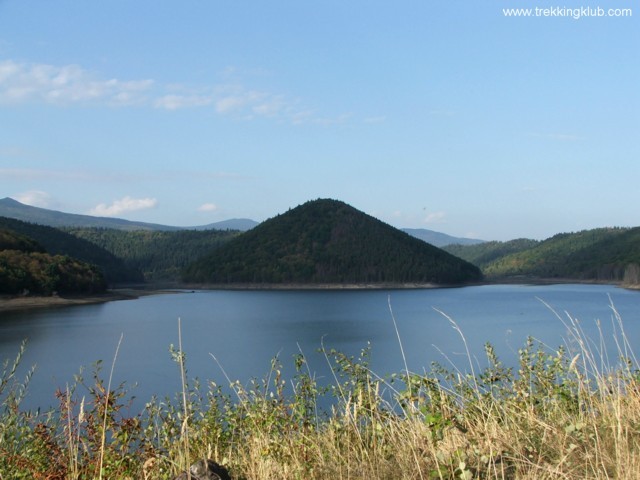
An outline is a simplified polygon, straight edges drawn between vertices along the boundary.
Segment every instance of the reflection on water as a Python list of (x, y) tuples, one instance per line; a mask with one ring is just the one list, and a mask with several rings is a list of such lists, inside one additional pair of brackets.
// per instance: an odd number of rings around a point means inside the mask
[[(285, 374), (293, 374), (292, 356), (302, 351), (319, 377), (332, 378), (326, 359), (316, 351), (323, 345), (355, 356), (370, 342), (372, 346), (372, 369), (380, 375), (401, 371), (404, 366), (389, 307), (390, 302), (410, 369), (419, 372), (429, 368), (432, 361), (468, 366), (464, 344), (451, 319), (462, 333), (474, 358), (483, 366), (483, 344), (490, 341), (506, 364), (514, 364), (517, 350), (530, 334), (553, 348), (569, 341), (566, 328), (549, 306), (565, 319), (567, 312), (579, 319), (586, 332), (595, 339), (598, 335), (595, 320), (601, 320), (607, 341), (613, 349), (610, 298), (623, 316), (626, 333), (633, 345), (640, 340), (640, 294), (608, 286), (580, 285), (528, 286), (509, 285), (427, 290), (360, 291), (209, 291), (152, 296), (104, 304), (0, 314), (0, 359), (13, 358), (24, 338), (29, 342), (22, 368), (37, 364), (37, 372), (31, 386), (28, 407), (55, 404), (54, 391), (71, 383), (81, 366), (89, 367), (97, 360), (103, 360), (106, 369), (110, 368), (120, 336), (123, 340), (116, 362), (115, 380), (139, 384), (134, 393), (144, 402), (154, 395), (172, 395), (180, 389), (179, 370), (169, 356), (169, 345), (178, 343), (178, 318), (181, 319), (183, 343), (190, 376), (226, 384), (225, 375), (243, 381), (268, 374), (271, 359), (278, 355), (284, 365)], [(212, 356), (216, 357), (224, 369), (224, 374)]]

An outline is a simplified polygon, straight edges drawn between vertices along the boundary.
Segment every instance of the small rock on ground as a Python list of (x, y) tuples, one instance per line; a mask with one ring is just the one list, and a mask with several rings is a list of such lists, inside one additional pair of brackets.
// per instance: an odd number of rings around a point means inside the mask
[[(209, 460), (199, 460), (193, 464), (191, 466), (189, 470), (191, 475), (191, 480), (232, 480), (226, 468), (220, 465), (212, 460), (208, 459)], [(188, 476), (187, 472), (183, 472), (173, 480), (188, 480)]]

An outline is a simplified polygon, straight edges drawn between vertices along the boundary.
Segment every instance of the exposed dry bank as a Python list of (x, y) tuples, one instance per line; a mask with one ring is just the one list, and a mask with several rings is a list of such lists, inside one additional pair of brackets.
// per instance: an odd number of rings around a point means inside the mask
[(147, 295), (173, 293), (176, 291), (168, 290), (146, 289), (126, 289), (122, 288), (111, 290), (105, 293), (97, 294), (57, 295), (0, 295), (0, 312), (7, 311), (26, 310), (42, 308), (60, 307), (78, 305), (84, 305), (134, 299)]
[(25, 310), (39, 308), (45, 308), (62, 306), (83, 305), (133, 298), (125, 295), (107, 294), (98, 294), (94, 295), (60, 296), (59, 295), (37, 296), (3, 296), (0, 300), (0, 312), (5, 311)]
[[(60, 408), (47, 414), (26, 413), (19, 409), (25, 382), (16, 380), (14, 364), (7, 364), (0, 385), (0, 475), (4, 478), (86, 479), (91, 478), (171, 479), (197, 458), (209, 457), (227, 466), (235, 479), (518, 479), (640, 479), (640, 382), (637, 365), (624, 334), (619, 336), (619, 352), (595, 353), (594, 343), (582, 336), (578, 323), (568, 322), (576, 351), (552, 350), (530, 341), (520, 349), (517, 372), (504, 367), (488, 344), (484, 369), (470, 362), (466, 372), (435, 365), (428, 375), (400, 374), (382, 380), (368, 369), (368, 349), (355, 359), (334, 351), (325, 352), (335, 374), (334, 381), (324, 390), (307, 370), (304, 356), (294, 359), (297, 375), (287, 383), (276, 360), (265, 378), (243, 385), (232, 381), (230, 391), (214, 384), (200, 385), (192, 381), (175, 400), (151, 401), (142, 413), (130, 416), (124, 385), (112, 389), (97, 371), (88, 382), (90, 393), (72, 386), (59, 393)], [(323, 394), (332, 397), (333, 406), (329, 412), (319, 412), (318, 401)], [(180, 372), (184, 373), (184, 355), (179, 348), (171, 350)]]

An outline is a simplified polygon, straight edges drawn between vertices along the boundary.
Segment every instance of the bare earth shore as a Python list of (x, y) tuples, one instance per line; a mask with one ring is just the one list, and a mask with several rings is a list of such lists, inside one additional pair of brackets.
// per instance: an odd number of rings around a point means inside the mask
[(37, 295), (15, 296), (4, 295), (0, 296), (0, 312), (45, 308), (103, 303), (111, 301), (136, 299), (143, 295), (147, 295), (163, 293), (170, 293), (166, 291), (148, 290), (134, 289), (117, 289), (102, 294), (84, 295), (61, 295), (43, 296)]

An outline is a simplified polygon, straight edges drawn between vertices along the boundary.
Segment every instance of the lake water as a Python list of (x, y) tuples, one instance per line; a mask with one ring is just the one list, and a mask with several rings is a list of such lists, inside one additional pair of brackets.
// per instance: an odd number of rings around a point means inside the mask
[(527, 336), (532, 335), (553, 348), (572, 342), (566, 326), (550, 307), (566, 320), (566, 312), (578, 320), (588, 336), (599, 342), (598, 319), (610, 352), (615, 355), (613, 305), (623, 318), (626, 335), (632, 345), (640, 345), (640, 293), (603, 285), (555, 285), (549, 286), (492, 285), (445, 289), (413, 290), (309, 291), (199, 291), (156, 295), (102, 304), (20, 312), (0, 313), (0, 360), (14, 358), (22, 341), (27, 338), (28, 346), (22, 365), (22, 373), (31, 365), (37, 365), (25, 408), (55, 406), (55, 390), (72, 383), (82, 365), (88, 378), (94, 361), (103, 360), (103, 376), (107, 378), (121, 335), (122, 339), (115, 364), (115, 381), (139, 384), (132, 392), (143, 404), (154, 394), (162, 397), (180, 392), (180, 372), (169, 353), (169, 344), (178, 345), (178, 321), (180, 317), (183, 349), (186, 353), (189, 376), (226, 384), (225, 376), (245, 383), (253, 377), (262, 377), (268, 373), (272, 358), (278, 355), (283, 364), (285, 375), (293, 373), (293, 355), (302, 351), (319, 379), (331, 382), (331, 373), (324, 356), (316, 351), (323, 345), (356, 356), (370, 341), (372, 348), (371, 369), (381, 375), (404, 371), (404, 362), (394, 324), (394, 317), (410, 371), (423, 372), (434, 360), (447, 365), (451, 361), (465, 370), (470, 365), (461, 336), (447, 317), (455, 321), (465, 338), (472, 355), (482, 367), (485, 363), (482, 345), (491, 341), (502, 361), (512, 365)]

